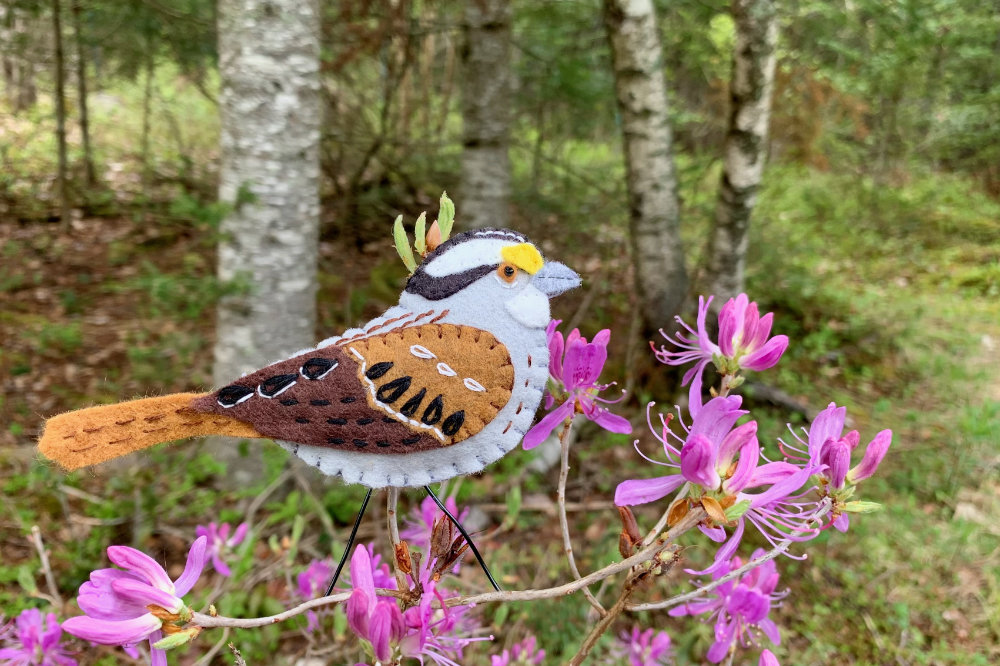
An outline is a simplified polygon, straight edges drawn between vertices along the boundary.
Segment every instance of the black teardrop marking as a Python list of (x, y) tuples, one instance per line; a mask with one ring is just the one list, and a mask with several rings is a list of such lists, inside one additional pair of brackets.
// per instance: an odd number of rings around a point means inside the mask
[(426, 388), (422, 388), (419, 392), (406, 401), (406, 402), (400, 410), (401, 414), (407, 417), (411, 417), (416, 413), (426, 394)]
[(370, 424), (374, 422), (374, 418), (368, 417), (364, 417), (366, 418), (360, 418), (355, 422), (359, 425), (366, 425)]
[(378, 363), (372, 366), (365, 372), (365, 376), (369, 379), (374, 380), (383, 376), (393, 367), (394, 363), (390, 361)]
[(368, 443), (366, 440), (358, 439), (353, 439), (353, 441), (354, 445), (360, 448), (366, 447)]
[(217, 400), (220, 405), (227, 408), (232, 407), (249, 398), (254, 393), (254, 389), (248, 387), (237, 385), (230, 385), (219, 390)]
[(288, 399), (285, 399), (280, 401), (280, 405), (281, 404), (285, 406), (293, 406), (297, 404), (299, 404), (299, 400), (292, 398)]
[(435, 397), (424, 411), (420, 421), (427, 425), (432, 425), (440, 421), (443, 411), (443, 397), (440, 393), (437, 397)]
[(386, 448), (391, 446), (390, 442), (386, 440), (380, 440), (376, 442), (376, 447)]
[(262, 396), (270, 398), (274, 397), (288, 388), (296, 382), (296, 375), (292, 374), (282, 374), (273, 376), (266, 379), (259, 385), (259, 391)]
[(420, 436), (418, 435), (401, 440), (404, 445), (412, 445), (418, 443), (420, 440)]
[(320, 357), (314, 357), (305, 361), (300, 371), (303, 376), (311, 380), (316, 380), (320, 379), (337, 366), (337, 362), (331, 359)]
[(327, 423), (334, 425), (347, 425), (347, 419), (336, 417), (338, 418), (331, 418), (327, 419)]
[(376, 396), (377, 400), (383, 403), (390, 404), (402, 396), (409, 388), (412, 380), (410, 376), (405, 376), (393, 380), (385, 384), (377, 391)]
[(341, 445), (344, 444), (344, 440), (345, 439), (332, 437), (327, 440), (329, 444), (337, 445)]
[(448, 436), (454, 436), (460, 429), (464, 422), (464, 410), (459, 410), (447, 417), (442, 425), (442, 432)]

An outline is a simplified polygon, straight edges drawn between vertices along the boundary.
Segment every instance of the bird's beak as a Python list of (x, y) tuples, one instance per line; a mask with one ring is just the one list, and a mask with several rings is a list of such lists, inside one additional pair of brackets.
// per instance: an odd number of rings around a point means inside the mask
[(558, 262), (549, 261), (533, 276), (532, 283), (536, 288), (551, 298), (577, 287), (582, 283), (579, 275), (567, 266)]

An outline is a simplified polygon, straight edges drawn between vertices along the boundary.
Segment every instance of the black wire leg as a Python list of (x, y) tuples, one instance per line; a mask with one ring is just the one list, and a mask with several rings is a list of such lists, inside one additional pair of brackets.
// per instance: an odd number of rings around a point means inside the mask
[(424, 486), (424, 489), (437, 505), (451, 521), (456, 527), (462, 535), (472, 551), (476, 559), (489, 580), (493, 588), (498, 592), (502, 591), (498, 584), (495, 580), (474, 543), (468, 533), (455, 516), (451, 514), (444, 504), (431, 489), (429, 486)]
[(349, 537), (346, 547), (327, 590), (325, 596), (330, 596), (346, 562), (350, 556), (352, 547), (363, 516), (365, 512), (373, 490), (369, 488), (364, 499)]

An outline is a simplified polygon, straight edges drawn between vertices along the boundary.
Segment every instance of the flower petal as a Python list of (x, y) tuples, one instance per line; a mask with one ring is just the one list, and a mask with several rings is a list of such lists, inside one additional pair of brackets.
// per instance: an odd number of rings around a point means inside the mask
[(142, 582), (131, 580), (123, 579), (112, 582), (111, 587), (115, 593), (124, 599), (143, 606), (155, 604), (173, 613), (178, 613), (184, 606), (183, 601), (174, 595)]
[(846, 407), (838, 407), (832, 401), (827, 407), (817, 415), (810, 426), (808, 440), (809, 450), (811, 458), (815, 458), (823, 444), (829, 439), (837, 439), (841, 437), (846, 416)]
[(188, 593), (193, 587), (202, 573), (206, 560), (207, 543), (208, 541), (206, 537), (198, 537), (194, 542), (189, 550), (184, 570), (175, 582), (176, 591), (177, 597), (182, 597)]
[(637, 480), (628, 480), (619, 484), (615, 493), (615, 504), (619, 506), (630, 506), (648, 503), (662, 498), (680, 487), (685, 481), (684, 477), (679, 474), (651, 479)]
[(688, 438), (681, 450), (680, 457), (681, 472), (685, 479), (708, 490), (717, 490), (721, 481), (715, 467), (716, 459), (713, 443), (704, 436), (698, 433)]
[(107, 552), (109, 558), (113, 563), (122, 568), (144, 576), (150, 584), (164, 591), (174, 592), (174, 584), (162, 566), (145, 553), (127, 546), (115, 546), (108, 547)]
[(886, 454), (891, 444), (892, 435), (892, 431), (887, 429), (880, 432), (875, 437), (868, 445), (862, 461), (849, 472), (847, 478), (851, 483), (855, 483), (871, 477), (875, 472)]
[(575, 405), (572, 398), (547, 414), (534, 426), (525, 434), (522, 444), (523, 450), (530, 450), (534, 448), (544, 441), (552, 432), (557, 427), (573, 414)]
[(85, 616), (72, 617), (63, 622), (62, 626), (65, 631), (80, 638), (104, 645), (117, 645), (134, 644), (147, 638), (150, 634), (159, 629), (162, 623), (149, 612), (142, 616), (128, 620), (118, 621), (99, 620)]
[(781, 357), (787, 349), (789, 342), (788, 336), (783, 335), (779, 335), (772, 338), (759, 349), (745, 356), (740, 358), (739, 365), (743, 368), (756, 371), (761, 371), (772, 367), (777, 364)]
[(586, 414), (588, 419), (602, 428), (610, 432), (622, 434), (628, 434), (632, 432), (632, 428), (631, 424), (626, 418), (612, 413), (607, 410), (598, 408), (593, 410), (593, 414)]

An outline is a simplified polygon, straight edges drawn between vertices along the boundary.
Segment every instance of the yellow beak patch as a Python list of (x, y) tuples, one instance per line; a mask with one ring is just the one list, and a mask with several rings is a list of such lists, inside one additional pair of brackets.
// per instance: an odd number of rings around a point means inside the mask
[(543, 267), (544, 261), (538, 250), (531, 243), (523, 243), (515, 246), (509, 246), (502, 248), (501, 253), (503, 259), (530, 274), (535, 274)]

